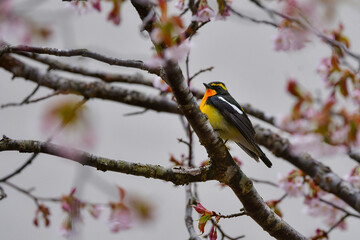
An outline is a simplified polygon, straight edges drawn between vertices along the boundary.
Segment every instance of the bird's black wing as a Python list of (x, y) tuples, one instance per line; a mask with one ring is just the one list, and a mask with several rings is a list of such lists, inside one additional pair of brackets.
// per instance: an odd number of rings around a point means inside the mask
[(250, 120), (245, 112), (237, 102), (229, 95), (219, 95), (208, 98), (209, 104), (211, 104), (218, 109), (227, 121), (235, 126), (243, 136), (247, 142), (251, 144), (253, 148), (258, 151), (255, 152), (244, 145), (238, 141), (237, 143), (247, 154), (253, 158), (258, 161), (259, 157), (266, 165), (269, 169), (272, 165), (271, 162), (258, 146), (255, 140), (255, 131)]
[(255, 131), (250, 120), (245, 112), (241, 107), (231, 95), (213, 96), (208, 99), (209, 103), (218, 109), (227, 121), (235, 126), (248, 142), (256, 145), (254, 137), (255, 135)]

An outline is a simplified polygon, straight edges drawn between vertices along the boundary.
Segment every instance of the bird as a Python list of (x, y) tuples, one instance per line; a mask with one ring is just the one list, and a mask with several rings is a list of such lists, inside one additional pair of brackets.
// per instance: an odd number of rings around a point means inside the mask
[(255, 131), (251, 122), (245, 111), (240, 105), (230, 94), (224, 83), (215, 81), (217, 82), (203, 83), (206, 88), (206, 91), (200, 103), (200, 108), (201, 112), (207, 115), (208, 119), (214, 130), (218, 132), (220, 136), (225, 142), (229, 140), (233, 141), (247, 154), (258, 162), (260, 158), (269, 169), (273, 164), (263, 152), (256, 142), (255, 137)]

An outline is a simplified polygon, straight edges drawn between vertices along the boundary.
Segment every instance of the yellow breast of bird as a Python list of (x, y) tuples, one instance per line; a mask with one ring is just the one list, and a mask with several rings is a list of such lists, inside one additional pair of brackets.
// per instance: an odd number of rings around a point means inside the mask
[(235, 127), (226, 120), (216, 108), (210, 105), (206, 104), (202, 104), (200, 109), (203, 113), (207, 115), (210, 123), (214, 129), (216, 131), (219, 133), (221, 138), (225, 140), (234, 140), (232, 141), (238, 140), (241, 135), (237, 128)]

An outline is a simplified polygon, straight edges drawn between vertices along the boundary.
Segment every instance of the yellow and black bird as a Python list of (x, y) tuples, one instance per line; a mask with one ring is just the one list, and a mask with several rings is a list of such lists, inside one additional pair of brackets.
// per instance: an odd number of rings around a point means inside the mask
[(232, 140), (246, 152), (251, 157), (259, 162), (259, 158), (264, 162), (267, 167), (271, 168), (272, 163), (262, 151), (255, 141), (255, 131), (252, 124), (244, 110), (240, 105), (229, 93), (224, 83), (220, 82), (212, 82), (208, 84), (204, 83), (206, 91), (200, 105), (200, 110), (207, 115), (210, 123), (216, 132), (217, 131), (222, 139), (227, 140)]

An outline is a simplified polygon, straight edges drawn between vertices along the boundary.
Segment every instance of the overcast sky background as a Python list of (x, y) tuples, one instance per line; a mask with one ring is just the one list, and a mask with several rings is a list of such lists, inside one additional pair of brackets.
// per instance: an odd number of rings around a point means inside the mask
[[(321, 78), (314, 72), (321, 58), (330, 54), (330, 49), (316, 39), (301, 51), (292, 53), (274, 52), (272, 40), (277, 31), (270, 27), (252, 23), (232, 16), (228, 21), (214, 21), (206, 25), (193, 40), (193, 48), (190, 55), (190, 69), (191, 75), (200, 70), (214, 65), (214, 70), (200, 75), (192, 81), (196, 88), (203, 89), (202, 82), (219, 81), (225, 82), (232, 95), (241, 103), (248, 103), (272, 115), (280, 115), (288, 113), (293, 102), (285, 90), (287, 77), (295, 76), (305, 87), (319, 90), (323, 88)], [(72, 186), (77, 186), (79, 198), (95, 202), (117, 201), (118, 196), (115, 184), (123, 187), (130, 194), (145, 198), (154, 206), (154, 218), (150, 223), (144, 224), (135, 223), (132, 229), (115, 234), (110, 233), (105, 223), (109, 213), (106, 209), (99, 220), (94, 220), (84, 211), (84, 226), (77, 239), (188, 239), (188, 234), (184, 224), (185, 194), (184, 187), (177, 187), (162, 181), (109, 172), (101, 172), (89, 167), (85, 167), (67, 160), (41, 154), (36, 160), (18, 176), (10, 180), (26, 189), (35, 187), (34, 194), (46, 197), (54, 197), (69, 193)], [(123, 115), (142, 109), (108, 101), (90, 99), (88, 103), (96, 136), (96, 146), (88, 151), (94, 154), (114, 159), (171, 166), (169, 159), (170, 153), (177, 157), (188, 151), (185, 145), (178, 143), (177, 138), (186, 138), (178, 115), (149, 111), (144, 114), (128, 117)], [(23, 1), (16, 1), (22, 14), (53, 25), (54, 35), (49, 43), (38, 45), (61, 48), (86, 48), (110, 56), (126, 59), (148, 60), (152, 55), (150, 40), (139, 33), (141, 22), (129, 1), (125, 2), (122, 11), (122, 23), (118, 27), (106, 21), (106, 15), (110, 9), (110, 4), (103, 4), (104, 11), (79, 16), (69, 9), (59, 0), (45, 1), (37, 7), (21, 8)], [(36, 228), (32, 222), (35, 210), (35, 206), (32, 200), (4, 185), (8, 197), (0, 202), (0, 222), (1, 238), (9, 240), (32, 239), (62, 239), (58, 229), (64, 217), (58, 204), (49, 203), (51, 214), (51, 226)], [(49, 136), (40, 132), (42, 117), (46, 108), (57, 101), (60, 97), (34, 104), (0, 110), (0, 133), (15, 139), (31, 139), (44, 141)], [(202, 204), (209, 209), (225, 214), (237, 213), (242, 206), (229, 188), (221, 188), (217, 182), (198, 183), (199, 196)], [(302, 199), (287, 198), (280, 206), (286, 221), (306, 236), (314, 235), (316, 227), (327, 229), (321, 218), (315, 219), (302, 213)], [(263, 164), (257, 164), (231, 143), (232, 155), (239, 156), (244, 163), (243, 171), (250, 177), (275, 181), (278, 173), (287, 174), (293, 167), (285, 161), (276, 158), (264, 149), (274, 165), (270, 170)], [(36, 84), (17, 78), (12, 81), (10, 74), (0, 68), (0, 103), (19, 102), (33, 90)], [(355, 52), (360, 52), (359, 3), (347, 3), (338, 6), (338, 12)], [(230, 236), (246, 234), (246, 239), (272, 239), (251, 218), (242, 217), (229, 220), (223, 219), (219, 222)], [(94, 70), (135, 74), (136, 70), (110, 66), (90, 60), (75, 58), (64, 58), (60, 60)], [(0, 176), (6, 175), (22, 164), (29, 155), (3, 151), (0, 155)], [(320, 159), (341, 177), (356, 164), (346, 156)], [(346, 233), (335, 229), (330, 235), (331, 239), (355, 239), (360, 233), (358, 220), (350, 219)], [(270, 186), (255, 184), (256, 189), (265, 200), (277, 199), (284, 193)], [(245, 1), (235, 6), (243, 12), (261, 18), (263, 14)], [(199, 164), (207, 158), (206, 152), (195, 139), (195, 163)], [(145, 87), (121, 86), (139, 89), (154, 94), (158, 93)], [(39, 97), (51, 92), (43, 87), (35, 96)], [(194, 214), (194, 221), (200, 217)], [(74, 75), (76, 79), (85, 79)]]

